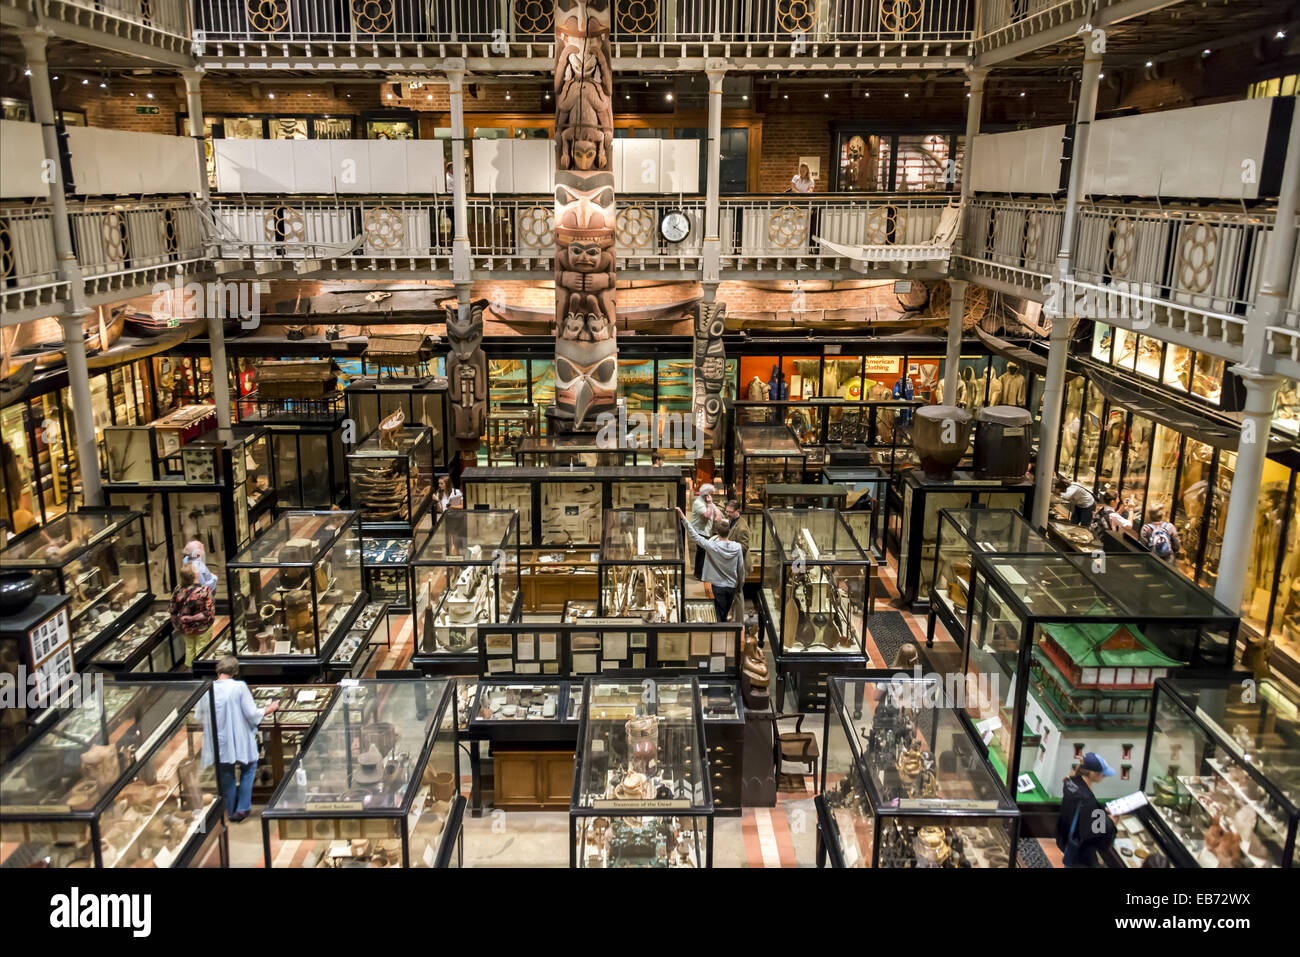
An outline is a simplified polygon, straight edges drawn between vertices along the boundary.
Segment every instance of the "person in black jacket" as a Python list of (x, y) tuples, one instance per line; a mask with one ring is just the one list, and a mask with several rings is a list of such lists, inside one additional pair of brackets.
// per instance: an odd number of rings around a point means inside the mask
[(1056, 844), (1065, 854), (1066, 867), (1097, 867), (1104, 866), (1099, 856), (1110, 848), (1116, 836), (1116, 825), (1093, 793), (1092, 786), (1104, 778), (1114, 775), (1115, 771), (1096, 752), (1088, 752), (1070, 776), (1065, 779), (1060, 815), (1057, 823)]

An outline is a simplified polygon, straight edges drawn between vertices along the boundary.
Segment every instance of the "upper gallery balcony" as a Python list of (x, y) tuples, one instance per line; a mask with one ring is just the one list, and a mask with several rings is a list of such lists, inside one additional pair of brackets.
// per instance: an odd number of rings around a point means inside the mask
[[(144, 66), (162, 63), (182, 67), (192, 65), (192, 31), (189, 0), (0, 0), (0, 24), (7, 28), (20, 29), (45, 25), (52, 28), (50, 57), (52, 63), (121, 67)], [(97, 53), (87, 56), (85, 46), (95, 47)]]
[[(253, 67), (274, 61), (295, 68), (321, 68), (382, 69), (420, 61), (432, 70), (441, 57), (465, 57), (469, 70), (549, 71), (554, 26), (551, 0), (377, 0), (327, 4), (314, 0), (194, 0), (195, 34), (201, 60), (211, 68)], [(745, 58), (735, 69), (760, 69), (813, 61), (832, 67), (875, 67), (893, 60), (908, 66), (960, 65), (971, 52), (974, 0), (611, 0), (614, 67), (699, 70), (706, 55)]]
[(1135, 64), (1183, 55), (1206, 44), (1220, 45), (1226, 40), (1257, 39), (1296, 19), (1293, 0), (980, 0), (972, 52), (977, 66), (1002, 64), (1026, 67), (1076, 60), (1081, 54), (1080, 36), (1086, 31), (1103, 31), (1106, 62)]
[[(199, 185), (194, 143), (186, 138), (73, 126), (68, 131), (67, 210), (74, 256), (78, 265), (86, 304), (93, 307), (142, 294), (159, 281), (173, 281), (179, 273), (193, 273), (206, 266), (202, 213), (191, 197)], [(74, 296), (56, 255), (53, 215), (42, 165), (29, 159), (41, 155), (41, 129), (36, 123), (0, 121), (0, 323), (6, 325), (63, 312)]]
[[(961, 249), (954, 255), (954, 271), (962, 277), (1013, 294), (1051, 303), (1069, 314), (1117, 325), (1234, 362), (1248, 358), (1250, 312), (1259, 299), (1266, 250), (1277, 240), (1277, 198), (1288, 126), (1299, 121), (1286, 98), (1248, 100), (1095, 122), (1082, 186), (1086, 195), (1075, 220), (1067, 288), (1058, 288), (1055, 279), (1064, 223), (1062, 143), (1069, 138), (1067, 127), (1050, 127), (976, 137), (969, 166), (975, 194), (966, 209)], [(1300, 371), (1300, 283), (1293, 278), (1288, 301), (1276, 324), (1263, 331), (1267, 349), (1292, 378)], [(1300, 257), (1290, 275), (1300, 275)], [(1286, 228), (1296, 230), (1293, 214)]]

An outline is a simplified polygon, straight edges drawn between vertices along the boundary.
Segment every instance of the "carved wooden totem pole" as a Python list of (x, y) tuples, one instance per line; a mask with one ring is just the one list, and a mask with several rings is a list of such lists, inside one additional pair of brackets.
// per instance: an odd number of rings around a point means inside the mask
[(610, 0), (555, 0), (556, 189), (555, 202), (556, 357), (554, 417), (559, 428), (577, 430), (593, 422), (600, 413), (615, 411), (617, 390), (617, 357), (615, 279), (615, 206), (613, 164), (613, 97), (610, 38)]
[(722, 394), (726, 373), (726, 352), (723, 337), (725, 330), (725, 302), (702, 303), (697, 306), (694, 335), (694, 399), (695, 427), (710, 435), (715, 433), (723, 406)]
[(487, 360), (481, 345), (483, 334), (483, 315), (489, 304), (487, 299), (472, 301), (462, 322), (456, 305), (445, 307), (446, 327), (450, 349), (447, 360), (446, 370), (452, 415), (452, 431), (459, 450), (467, 454), (477, 452), (486, 424), (487, 416)]

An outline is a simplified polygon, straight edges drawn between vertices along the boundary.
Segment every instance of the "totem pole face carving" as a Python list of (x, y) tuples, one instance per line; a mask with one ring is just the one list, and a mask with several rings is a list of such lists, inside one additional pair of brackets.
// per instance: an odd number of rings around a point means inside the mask
[(725, 303), (701, 304), (698, 308), (695, 325), (694, 359), (695, 369), (695, 411), (697, 424), (710, 432), (716, 428), (723, 407), (722, 394), (726, 371), (726, 354), (723, 336), (725, 329)]
[(486, 424), (487, 410), (487, 359), (481, 347), (483, 332), (483, 316), (488, 304), (488, 300), (478, 300), (471, 303), (463, 321), (456, 306), (448, 306), (445, 310), (447, 334), (450, 348), (446, 368), (452, 416), (452, 430), (459, 449), (466, 453), (476, 452)]
[(555, 201), (556, 363), (556, 419), (577, 430), (590, 418), (616, 407), (617, 377), (615, 247), (616, 208), (612, 172), (613, 122), (609, 0), (556, 0), (555, 131), (557, 168)]

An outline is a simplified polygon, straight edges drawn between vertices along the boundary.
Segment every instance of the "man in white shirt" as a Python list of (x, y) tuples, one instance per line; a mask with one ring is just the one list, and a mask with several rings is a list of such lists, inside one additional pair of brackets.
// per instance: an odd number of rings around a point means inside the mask
[(1062, 502), (1071, 508), (1070, 523), (1078, 526), (1087, 527), (1091, 525), (1095, 503), (1095, 498), (1089, 490), (1076, 482), (1068, 481), (1058, 476), (1056, 483), (1056, 489)]
[[(248, 817), (251, 810), (251, 796), (258, 756), (257, 728), (265, 715), (273, 713), (279, 709), (279, 702), (273, 702), (263, 709), (257, 708), (246, 683), (236, 678), (239, 668), (238, 659), (228, 654), (217, 662), (217, 678), (211, 689), (216, 719), (216, 737), (219, 743), (219, 753), (216, 757), (219, 784), (227, 805), (227, 812), (232, 823), (237, 823)], [(206, 733), (203, 742), (203, 757), (205, 766), (211, 763), (211, 733)], [(206, 732), (208, 721), (206, 705), (201, 703), (199, 709)], [(236, 766), (239, 770), (239, 778), (236, 784)]]
[(798, 193), (810, 193), (814, 191), (815, 182), (807, 164), (800, 164), (798, 173), (792, 177), (790, 191)]
[(729, 539), (729, 523), (725, 517), (713, 521), (714, 538), (706, 538), (698, 532), (683, 510), (678, 507), (677, 511), (688, 534), (705, 554), (702, 580), (711, 585), (717, 618), (720, 623), (728, 620), (735, 594), (744, 579), (744, 558), (742, 545)]

